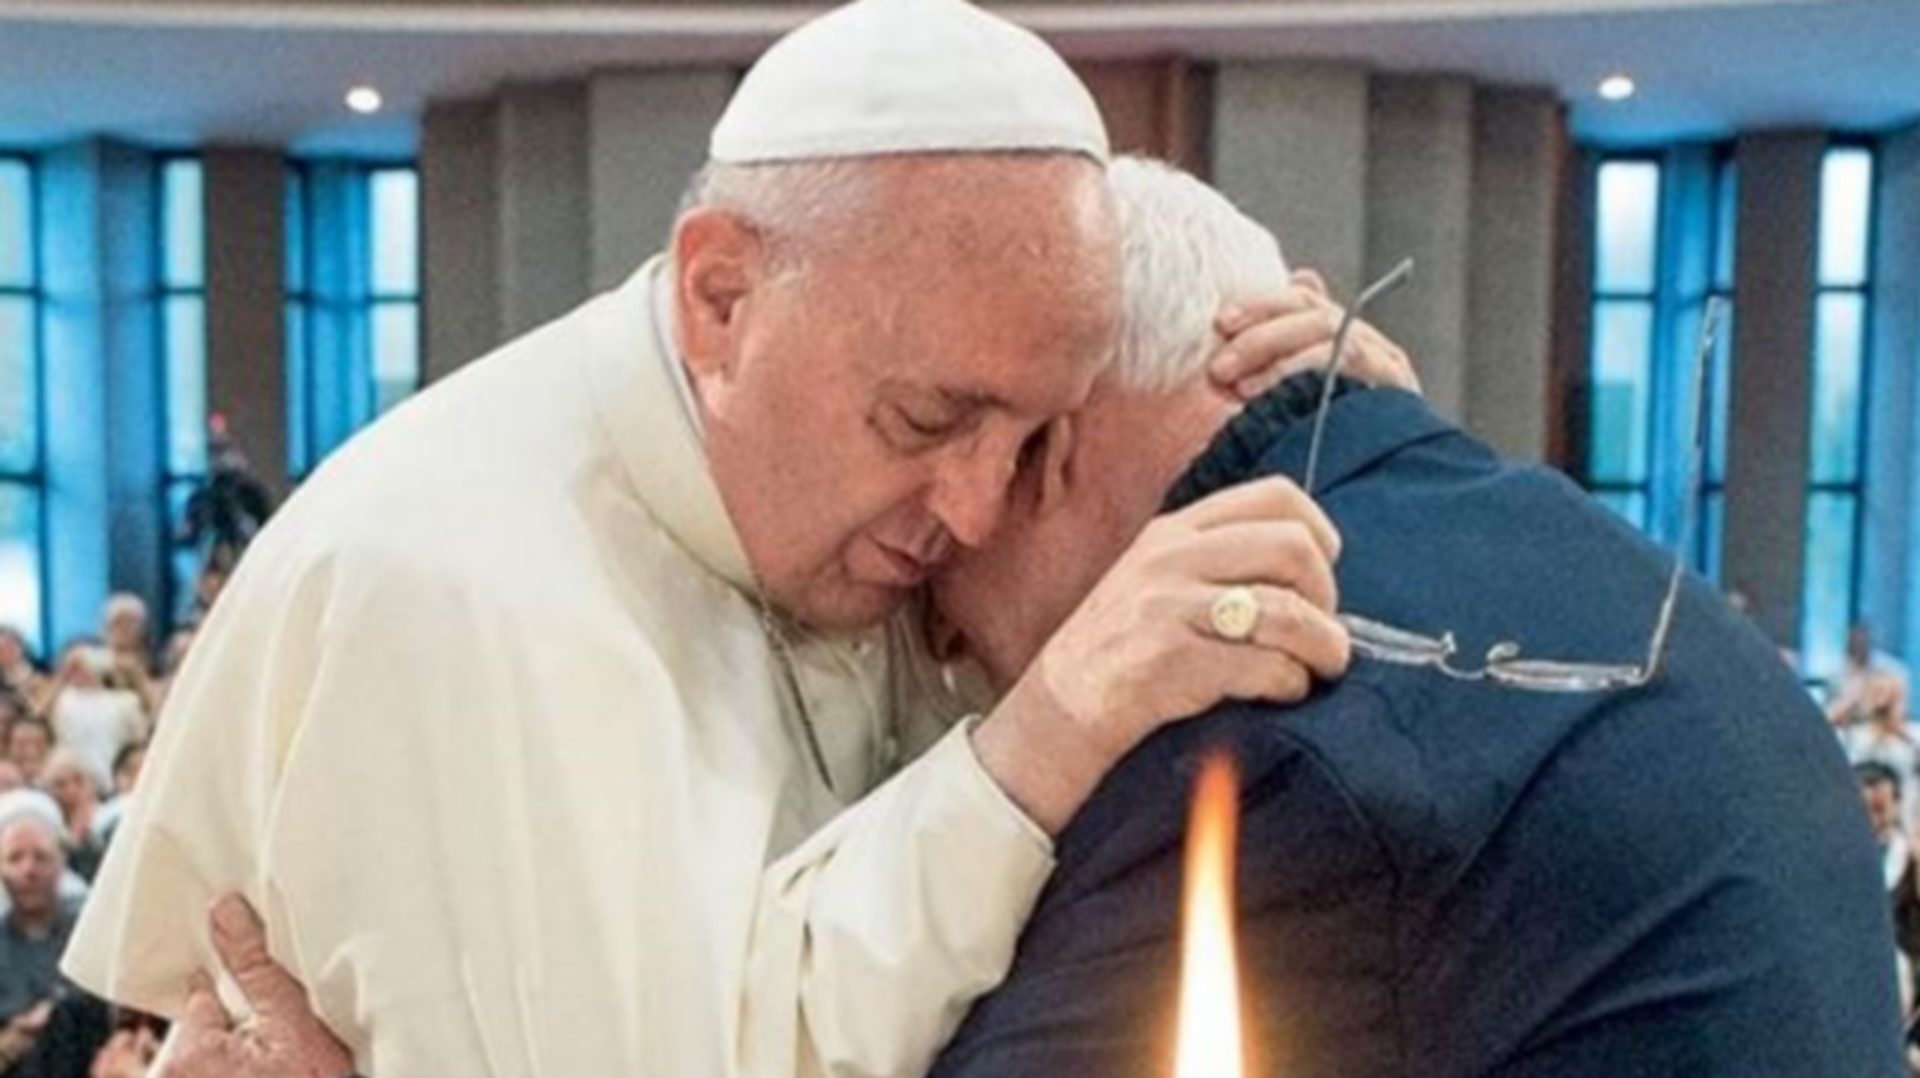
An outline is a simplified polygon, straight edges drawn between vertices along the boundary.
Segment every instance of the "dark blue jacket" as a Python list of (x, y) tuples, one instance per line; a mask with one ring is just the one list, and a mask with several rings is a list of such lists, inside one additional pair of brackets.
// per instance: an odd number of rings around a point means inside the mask
[[(1152, 737), (1111, 774), (1058, 842), (1058, 868), (1032, 919), (1007, 983), (976, 1007), (933, 1073), (983, 1078), (1168, 1075), (1176, 988), (1180, 848), (1193, 773), (1208, 746), (1228, 747), (1242, 768), (1241, 943), (1255, 1074), (1282, 1076), (1781, 1076), (1875, 1078), (1901, 1075), (1890, 913), (1859, 795), (1835, 739), (1773, 647), (1697, 580), (1687, 581), (1661, 678), (1640, 691), (1567, 695), (1522, 692), (1359, 659), (1346, 679), (1293, 709), (1235, 704)], [(1555, 473), (1507, 463), (1400, 392), (1364, 390), (1338, 398), (1329, 419), (1321, 498), (1346, 540), (1338, 571), (1343, 608), (1412, 630), (1455, 632), (1469, 666), (1498, 641), (1518, 640), (1529, 657), (1631, 663), (1643, 657), (1672, 561)], [(1302, 473), (1308, 434), (1297, 381), (1257, 403), (1228, 428), (1176, 489), (1175, 502), (1263, 475)]]

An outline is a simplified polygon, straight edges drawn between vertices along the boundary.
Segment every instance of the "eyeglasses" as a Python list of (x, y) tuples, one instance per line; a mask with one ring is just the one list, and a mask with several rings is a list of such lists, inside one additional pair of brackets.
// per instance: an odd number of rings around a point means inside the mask
[[(1684, 572), (1684, 559), (1677, 553), (1643, 663), (1610, 664), (1523, 658), (1520, 644), (1506, 640), (1491, 647), (1477, 667), (1457, 665), (1458, 646), (1452, 631), (1436, 637), (1401, 629), (1360, 615), (1342, 613), (1338, 616), (1349, 632), (1354, 652), (1367, 659), (1398, 665), (1428, 668), (1456, 680), (1489, 682), (1519, 690), (1556, 693), (1591, 693), (1638, 688), (1651, 682), (1659, 671), (1676, 608)], [(1705, 440), (1705, 380), (1725, 302), (1716, 296), (1706, 304), (1695, 356), (1689, 463), (1678, 552), (1692, 549)], [(1312, 496), (1329, 409), (1350, 326), (1370, 302), (1408, 280), (1412, 272), (1412, 260), (1405, 260), (1362, 292), (1342, 318), (1336, 331), (1315, 416), (1302, 489)]]

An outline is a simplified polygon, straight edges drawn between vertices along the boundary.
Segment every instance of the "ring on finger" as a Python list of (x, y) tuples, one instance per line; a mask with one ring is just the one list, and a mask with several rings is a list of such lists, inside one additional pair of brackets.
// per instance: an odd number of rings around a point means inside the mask
[(1213, 633), (1222, 640), (1230, 642), (1244, 642), (1252, 637), (1258, 626), (1261, 615), (1260, 603), (1252, 588), (1244, 585), (1235, 585), (1223, 589), (1215, 599), (1209, 609), (1208, 622)]

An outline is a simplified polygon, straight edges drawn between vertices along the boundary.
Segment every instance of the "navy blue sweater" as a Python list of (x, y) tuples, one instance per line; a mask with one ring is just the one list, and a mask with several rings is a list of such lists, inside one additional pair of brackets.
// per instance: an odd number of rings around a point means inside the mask
[[(1255, 1073), (1287, 1076), (1777, 1076), (1891, 1078), (1901, 1074), (1889, 908), (1858, 793), (1833, 736), (1773, 647), (1698, 581), (1687, 580), (1662, 675), (1642, 690), (1568, 695), (1523, 692), (1365, 660), (1300, 707), (1233, 704), (1155, 735), (1113, 772), (1058, 841), (1058, 867), (1033, 916), (1007, 983), (975, 1008), (933, 1073), (941, 1078), (1167, 1075), (1175, 1005), (1180, 847), (1196, 761), (1212, 746), (1231, 750), (1243, 773), (1239, 924)], [(1361, 390), (1334, 402), (1320, 496), (1346, 541), (1338, 572), (1343, 608), (1419, 632), (1455, 631), (1468, 665), (1498, 641), (1518, 640), (1529, 657), (1608, 662), (1642, 659), (1672, 561), (1553, 472), (1507, 463), (1402, 392)], [(1176, 505), (1232, 483), (1303, 471), (1308, 429), (1299, 417), (1317, 381), (1293, 381), (1251, 407), (1222, 433), (1170, 496)]]

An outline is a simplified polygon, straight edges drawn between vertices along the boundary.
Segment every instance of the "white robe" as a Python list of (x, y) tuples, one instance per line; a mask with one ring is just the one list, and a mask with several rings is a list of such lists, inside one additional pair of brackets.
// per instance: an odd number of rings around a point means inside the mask
[[(1004, 976), (1021, 925), (1052, 866), (1049, 842), (985, 775), (966, 733), (890, 717), (887, 632), (802, 642), (790, 683), (751, 599), (748, 569), (676, 390), (653, 295), (658, 259), (630, 281), (422, 393), (338, 453), (273, 520), (234, 575), (173, 689), (141, 782), (65, 961), (75, 980), (109, 998), (162, 1014), (177, 1014), (191, 970), (213, 964), (203, 912), (215, 894), (238, 888), (264, 913), (273, 953), (308, 985), (315, 1007), (373, 1077), (913, 1075), (922, 1071), (974, 999)], [(806, 695), (839, 795), (819, 778), (789, 688)], [(890, 742), (919, 757), (878, 789)]]

